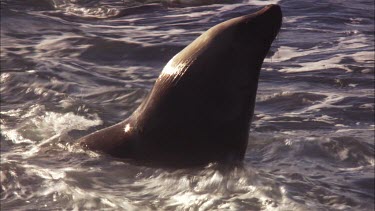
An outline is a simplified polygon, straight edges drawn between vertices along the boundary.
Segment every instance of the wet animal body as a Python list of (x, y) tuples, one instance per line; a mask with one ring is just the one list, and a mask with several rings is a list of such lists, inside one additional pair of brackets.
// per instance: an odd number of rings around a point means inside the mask
[(230, 162), (243, 160), (247, 146), (250, 123), (253, 115), (260, 71), (264, 59), (281, 26), (282, 20), (281, 8), (277, 5), (269, 5), (257, 12), (229, 20), (212, 27), (171, 59), (166, 65), (147, 98), (129, 118), (117, 124), (90, 134), (80, 139), (78, 144), (87, 149), (102, 152), (113, 156), (151, 163), (156, 163), (168, 165), (198, 165), (210, 162)]

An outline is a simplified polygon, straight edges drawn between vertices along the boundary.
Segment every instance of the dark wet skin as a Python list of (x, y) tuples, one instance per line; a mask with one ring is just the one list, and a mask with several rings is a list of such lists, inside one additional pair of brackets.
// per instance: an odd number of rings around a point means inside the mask
[(81, 138), (78, 144), (87, 149), (105, 153), (115, 157), (125, 158), (141, 162), (175, 166), (187, 166), (200, 165), (212, 162), (218, 162), (222, 163), (243, 161), (247, 146), (250, 124), (254, 111), (254, 107), (260, 70), (264, 59), (281, 26), (282, 20), (281, 8), (277, 5), (269, 5), (256, 13), (232, 19), (217, 25), (208, 30), (170, 60), (157, 80), (149, 95), (134, 113), (124, 121)]

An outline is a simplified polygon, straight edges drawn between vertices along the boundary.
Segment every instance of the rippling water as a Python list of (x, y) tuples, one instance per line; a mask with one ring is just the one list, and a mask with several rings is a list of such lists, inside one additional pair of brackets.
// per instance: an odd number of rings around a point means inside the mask
[[(39, 209), (44, 210), (72, 209), (77, 210), (165, 210), (374, 210), (374, 4), (372, 0), (350, 1), (276, 1), (247, 0), (243, 1), (216, 0), (138, 0), (1, 0), (1, 210)], [(281, 4), (284, 14), (283, 27), (265, 62), (261, 73), (254, 121), (251, 128), (248, 148), (243, 166), (237, 167), (223, 166), (213, 163), (203, 167), (191, 169), (167, 169), (139, 166), (72, 147), (77, 139), (90, 132), (121, 121), (132, 113), (152, 87), (162, 68), (172, 56), (213, 25), (233, 17), (250, 13), (269, 3)]]

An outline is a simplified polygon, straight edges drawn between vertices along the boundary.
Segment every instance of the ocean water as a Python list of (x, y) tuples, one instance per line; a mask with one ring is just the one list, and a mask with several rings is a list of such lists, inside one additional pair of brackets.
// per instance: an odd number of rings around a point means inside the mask
[[(296, 1), (224, 0), (56, 0), (1, 0), (1, 210), (320, 210), (374, 210), (374, 0), (343, 1), (329, 0)], [(180, 169), (170, 169), (138, 165), (74, 147), (77, 139), (91, 132), (118, 122), (129, 116), (143, 100), (168, 60), (208, 28), (228, 19), (253, 12), (270, 3), (280, 4), (284, 15), (282, 28), (265, 61), (261, 73), (254, 118), (250, 131), (249, 143), (243, 166), (223, 166), (213, 163), (203, 167)]]

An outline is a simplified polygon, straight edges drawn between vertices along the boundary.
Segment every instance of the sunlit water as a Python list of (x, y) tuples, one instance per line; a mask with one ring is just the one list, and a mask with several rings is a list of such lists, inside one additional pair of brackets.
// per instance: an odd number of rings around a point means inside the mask
[[(153, 1), (109, 0), (1, 0), (1, 210), (156, 210), (374, 210), (374, 1), (316, 1), (227, 1), (157, 0)], [(214, 164), (192, 169), (167, 169), (138, 165), (82, 150), (73, 146), (78, 138), (93, 131), (121, 121), (132, 113), (150, 90), (163, 67), (172, 56), (210, 27), (227, 19), (250, 13), (269, 3), (279, 3), (282, 7), (284, 16), (282, 29), (265, 62), (261, 73), (254, 120), (250, 132), (249, 144), (243, 166), (231, 167)]]

